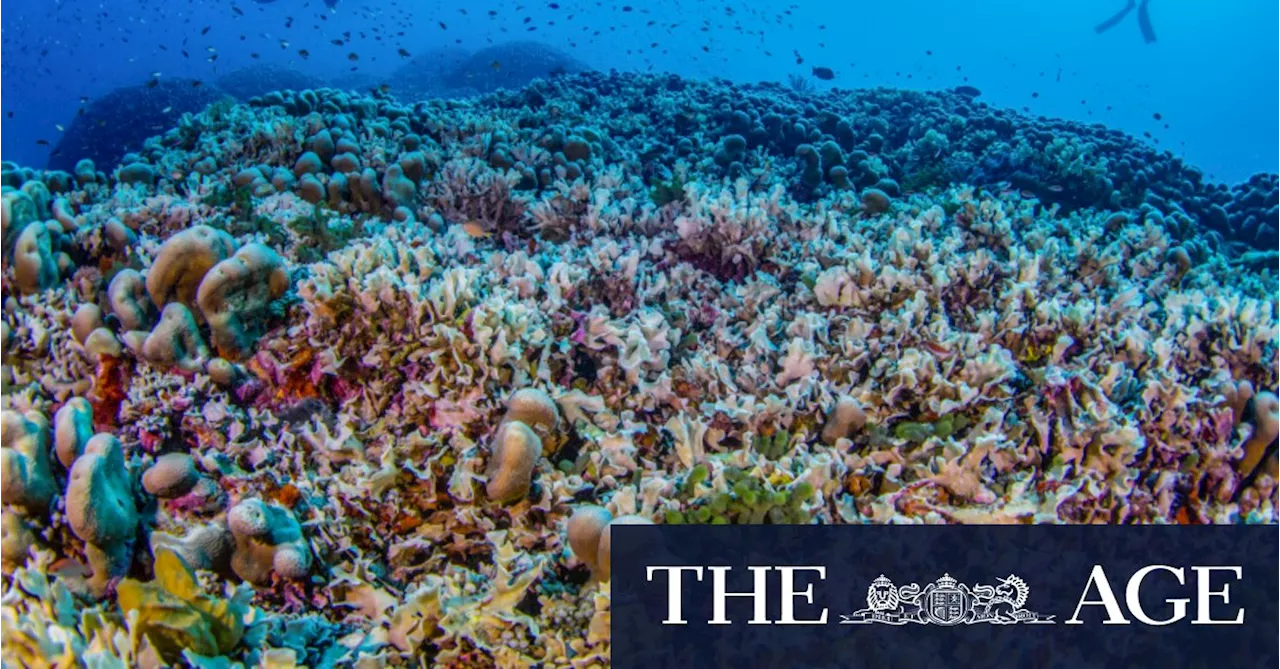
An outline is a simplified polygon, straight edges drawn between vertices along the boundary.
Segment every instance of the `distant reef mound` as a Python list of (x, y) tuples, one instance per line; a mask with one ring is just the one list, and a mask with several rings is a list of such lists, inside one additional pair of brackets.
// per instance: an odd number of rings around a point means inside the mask
[(525, 86), (535, 79), (552, 77), (556, 75), (581, 72), (588, 69), (584, 63), (553, 47), (533, 41), (513, 41), (482, 49), (463, 59), (444, 73), (442, 80), (447, 87), (463, 91), (469, 90), (479, 93), (488, 93), (503, 88), (511, 90)]
[(126, 153), (140, 149), (146, 139), (174, 127), (183, 113), (198, 112), (211, 103), (228, 96), (222, 89), (189, 79), (158, 80), (154, 85), (144, 84), (117, 88), (89, 102), (69, 125), (49, 158), (48, 169), (73, 170), (77, 161), (86, 158), (93, 160), (98, 167), (108, 169), (116, 165)]
[[(484, 93), (470, 103), (477, 112), (518, 113), (517, 127), (548, 127), (577, 119), (540, 146), (556, 158), (556, 165), (526, 164), (527, 158), (495, 136), (487, 159), (493, 167), (521, 172), (518, 189), (538, 188), (550, 172), (586, 173), (585, 157), (598, 158), (595, 147), (615, 146), (609, 160), (640, 164), (642, 177), (666, 197), (679, 198), (681, 190), (675, 164), (687, 163), (701, 178), (747, 180), (755, 187), (778, 182), (799, 202), (813, 202), (844, 191), (878, 210), (895, 198), (962, 183), (997, 193), (1018, 191), (1065, 213), (1088, 208), (1115, 213), (1127, 221), (1173, 229), (1181, 239), (1208, 233), (1220, 241), (1273, 253), (1279, 241), (1278, 175), (1262, 172), (1234, 185), (1208, 181), (1200, 169), (1131, 135), (1099, 125), (1029, 115), (992, 106), (956, 91), (921, 92), (884, 88), (816, 92), (774, 83), (739, 85), (720, 80), (700, 81), (675, 76), (580, 72), (581, 62), (535, 42), (510, 42), (463, 57), (450, 50), (423, 54), (405, 67), (417, 73), (386, 93), (363, 91), (340, 95), (330, 89), (276, 91), (250, 98), (255, 106), (283, 106), (290, 114), (333, 113), (374, 104), (379, 116), (408, 124), (408, 132), (426, 133), (437, 104), (414, 99), (415, 89), (428, 97), (458, 98), (467, 91)], [(52, 166), (69, 170), (80, 157), (91, 157), (101, 169), (110, 169), (126, 151), (136, 150), (146, 136), (163, 133), (184, 111), (195, 111), (224, 94), (221, 90), (180, 81), (119, 90), (96, 101), (69, 131)], [(621, 117), (635, 119), (622, 128), (615, 127)]]
[(326, 81), (318, 77), (303, 73), (288, 67), (269, 64), (257, 64), (232, 71), (216, 80), (217, 87), (241, 101), (275, 90), (301, 90), (329, 85)]
[(471, 58), (465, 49), (454, 47), (439, 47), (416, 53), (406, 62), (394, 71), (389, 81), (392, 95), (404, 101), (414, 101), (447, 96), (452, 94), (450, 85), (445, 82), (450, 77)]

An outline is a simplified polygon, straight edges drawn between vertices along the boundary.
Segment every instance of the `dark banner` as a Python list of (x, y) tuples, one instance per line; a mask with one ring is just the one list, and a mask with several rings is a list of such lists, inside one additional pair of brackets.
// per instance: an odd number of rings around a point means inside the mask
[(1274, 668), (1279, 665), (1280, 533), (1272, 526), (680, 526), (617, 526), (612, 528), (612, 662), (615, 669), (868, 667), (877, 669), (965, 667), (1052, 668)]

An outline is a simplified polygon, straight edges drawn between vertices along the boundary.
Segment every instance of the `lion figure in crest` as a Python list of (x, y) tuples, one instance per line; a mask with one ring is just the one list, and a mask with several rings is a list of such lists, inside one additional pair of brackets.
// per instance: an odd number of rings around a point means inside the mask
[(891, 581), (882, 574), (870, 584), (867, 593), (867, 603), (870, 610), (880, 612), (896, 610), (901, 602), (897, 589)]

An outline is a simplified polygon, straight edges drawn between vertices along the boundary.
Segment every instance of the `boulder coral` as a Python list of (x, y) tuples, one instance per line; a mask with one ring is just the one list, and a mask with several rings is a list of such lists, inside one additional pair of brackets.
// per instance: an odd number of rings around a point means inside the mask
[(40, 412), (30, 411), (23, 413), (13, 410), (5, 410), (0, 418), (0, 482), (0, 499), (4, 504), (16, 507), (27, 517), (42, 516), (48, 511), (50, 502), (57, 492), (57, 486), (53, 475), (50, 454), (50, 426), (48, 421)]
[(66, 494), (67, 519), (72, 531), (86, 543), (86, 555), (93, 570), (89, 585), (96, 592), (101, 593), (115, 580), (127, 574), (138, 525), (138, 514), (133, 495), (131, 478), (125, 463), (122, 443), (113, 435), (103, 433), (90, 438), (81, 456), (71, 466)]
[(147, 292), (146, 285), (140, 273), (133, 269), (127, 268), (117, 272), (109, 284), (107, 291), (107, 299), (113, 313), (124, 330), (146, 330), (151, 322), (153, 313), (152, 302)]
[(5, 513), (0, 516), (0, 572), (7, 576), (11, 575), (13, 571), (26, 563), (30, 550), (36, 543), (35, 534), (22, 517), (15, 513)]
[(612, 557), (612, 527), (620, 525), (638, 525), (645, 526), (654, 525), (653, 521), (645, 516), (630, 514), (614, 518), (606, 508), (586, 504), (575, 509), (567, 524), (567, 533), (570, 547), (574, 555), (590, 568), (595, 579), (601, 582), (607, 582), (611, 579)]
[(213, 344), (222, 357), (232, 361), (244, 359), (253, 349), (261, 332), (272, 302), (285, 294), (290, 286), (289, 273), (282, 258), (273, 250), (263, 244), (253, 243), (242, 248), (234, 256), (215, 265), (200, 284), (196, 300), (211, 330)]
[(198, 325), (191, 311), (181, 302), (172, 302), (164, 307), (159, 322), (141, 343), (139, 355), (151, 364), (173, 367), (186, 372), (197, 372), (202, 370), (210, 357), (210, 352), (201, 336)]
[(612, 528), (625, 525), (638, 526), (648, 526), (654, 524), (652, 520), (646, 517), (632, 514), (618, 517), (611, 520), (601, 531), (596, 554), (596, 568), (593, 575), (601, 582), (609, 582), (612, 574)]
[(235, 250), (235, 240), (227, 232), (204, 225), (198, 225), (169, 237), (159, 249), (153, 262), (146, 275), (146, 289), (154, 304), (161, 308), (174, 300), (191, 308), (195, 308), (198, 288), (207, 273), (216, 265), (231, 256)]
[(512, 393), (507, 400), (507, 409), (493, 436), (493, 445), (485, 473), (488, 479), (486, 489), (489, 498), (500, 503), (512, 502), (524, 497), (529, 491), (537, 461), (544, 454), (544, 449), (556, 435), (560, 427), (559, 410), (555, 401), (543, 390), (536, 388), (523, 388)]
[(94, 435), (92, 408), (88, 400), (82, 397), (77, 397), (69, 400), (56, 412), (54, 422), (54, 440), (57, 457), (64, 467), (70, 468), (76, 459), (83, 453), (88, 442)]
[(310, 547), (302, 533), (301, 527), (291, 512), (282, 507), (264, 502), (256, 497), (239, 502), (227, 512), (227, 525), (234, 537), (235, 549), (230, 564), (237, 576), (256, 585), (264, 585), (270, 582), (272, 573), (284, 579), (301, 579), (309, 573), (312, 557)]
[(509, 420), (500, 426), (493, 439), (494, 446), (485, 473), (487, 477), (486, 492), (490, 500), (502, 503), (514, 502), (526, 496), (529, 492), (536, 463), (542, 452), (542, 440), (535, 431), (523, 422)]
[[(1237, 465), (1237, 470), (1247, 476), (1255, 471), (1268, 449), (1280, 434), (1280, 402), (1274, 392), (1262, 392), (1253, 397), (1252, 434), (1242, 447), (1244, 455)], [(1269, 463), (1268, 469), (1273, 476), (1276, 464)], [(1272, 451), (1270, 460), (1277, 460), (1277, 454)]]
[(559, 430), (559, 411), (556, 403), (545, 391), (535, 388), (524, 388), (514, 392), (507, 402), (507, 410), (502, 421), (519, 421), (543, 434), (551, 434)]
[(36, 293), (51, 287), (56, 283), (59, 277), (59, 266), (53, 251), (53, 235), (47, 225), (40, 223), (26, 226), (17, 239), (13, 253), (14, 281), (19, 291), (24, 294)]
[(166, 499), (180, 496), (190, 491), (199, 481), (201, 476), (191, 455), (184, 453), (167, 453), (157, 458), (154, 464), (143, 473), (142, 486), (149, 494)]
[(28, 226), (41, 220), (41, 215), (35, 200), (27, 193), (15, 188), (5, 186), (0, 192), (0, 234), (3, 240), (2, 252), (6, 262), (10, 257), (14, 246), (18, 238), (25, 231)]

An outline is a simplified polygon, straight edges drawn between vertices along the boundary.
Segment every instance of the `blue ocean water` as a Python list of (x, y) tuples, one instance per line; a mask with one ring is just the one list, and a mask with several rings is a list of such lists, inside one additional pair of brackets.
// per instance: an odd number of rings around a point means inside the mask
[[(966, 85), (978, 88), (989, 103), (1049, 116), (1106, 124), (1173, 151), (1217, 181), (1234, 182), (1277, 168), (1277, 4), (1247, 0), (1151, 0), (1148, 14), (1157, 40), (1147, 44), (1140, 31), (1136, 9), (1111, 29), (1098, 34), (1094, 27), (1124, 7), (1125, 0), (1040, 1), (1008, 0), (905, 0), (901, 2), (781, 2), (621, 1), (435, 2), (342, 0), (331, 9), (319, 0), (184, 2), (124, 0), (116, 2), (9, 0), (3, 6), (0, 91), (4, 159), (43, 168), (55, 151), (74, 164), (78, 146), (56, 147), (79, 113), (116, 88), (195, 78), (210, 87), (223, 77), (257, 64), (286, 68), (323, 83), (364, 88), (385, 85), (395, 93), (461, 95), (466, 87), (406, 87), (408, 61), (425, 71), (503, 42), (529, 39), (565, 53), (589, 69), (672, 72), (695, 78), (717, 77), (740, 82), (807, 77), (817, 88), (887, 86), (924, 90)], [(833, 80), (813, 79), (813, 66), (831, 68)], [(163, 120), (154, 123), (157, 135), (169, 126)], [(497, 65), (519, 70), (517, 62)]]

